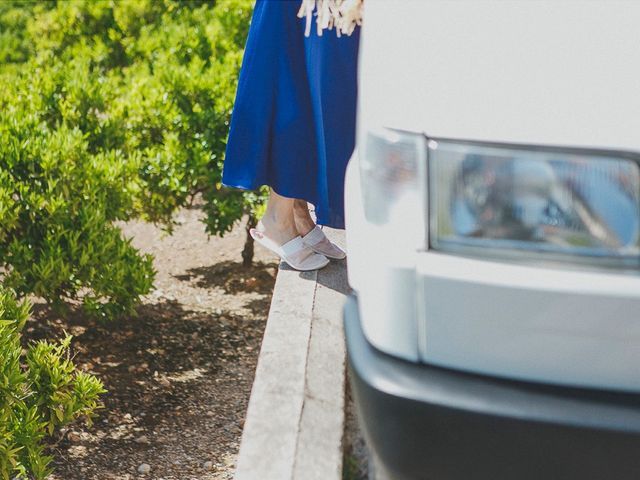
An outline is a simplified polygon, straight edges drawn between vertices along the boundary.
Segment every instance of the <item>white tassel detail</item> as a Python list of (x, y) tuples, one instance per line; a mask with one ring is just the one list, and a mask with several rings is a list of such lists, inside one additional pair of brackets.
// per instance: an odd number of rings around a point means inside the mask
[(315, 0), (302, 0), (300, 8), (297, 15), (300, 18), (306, 17), (305, 36), (310, 36), (311, 23), (312, 19), (313, 11), (315, 7)]
[(315, 9), (316, 15), (317, 35), (321, 36), (324, 30), (331, 30), (335, 26), (338, 38), (342, 34), (351, 35), (357, 26), (362, 24), (363, 12), (363, 0), (302, 0), (298, 15), (299, 18), (306, 17), (305, 36), (310, 36), (311, 22)]

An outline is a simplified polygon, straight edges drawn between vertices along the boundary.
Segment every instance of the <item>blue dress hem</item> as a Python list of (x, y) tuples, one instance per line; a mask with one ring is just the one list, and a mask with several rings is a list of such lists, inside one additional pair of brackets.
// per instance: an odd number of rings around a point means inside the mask
[[(304, 200), (309, 203), (316, 205), (315, 199), (308, 197), (308, 192), (300, 193), (292, 193), (288, 191), (280, 191), (268, 182), (241, 183), (228, 183), (224, 182), (221, 182), (224, 187), (246, 190), (257, 190), (263, 186), (267, 186), (271, 188), (279, 194), (284, 197)], [(328, 211), (326, 215), (316, 209), (316, 224), (325, 226), (336, 229), (344, 229), (344, 218), (332, 211)]]

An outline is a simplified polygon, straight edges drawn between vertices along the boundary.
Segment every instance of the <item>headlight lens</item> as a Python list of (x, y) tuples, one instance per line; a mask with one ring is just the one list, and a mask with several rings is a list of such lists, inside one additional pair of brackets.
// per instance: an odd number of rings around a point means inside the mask
[(430, 242), (433, 249), (486, 254), (491, 251), (500, 255), (529, 253), (536, 256), (561, 257), (565, 260), (593, 263), (628, 264), (636, 266), (640, 263), (640, 172), (637, 161), (612, 154), (564, 149), (537, 149), (515, 146), (508, 147), (450, 141), (429, 140), (428, 145), (430, 225)]
[(381, 128), (367, 131), (363, 144), (364, 148), (360, 150), (360, 165), (362, 192), (365, 217), (373, 224), (386, 227), (380, 229), (379, 235), (391, 235), (398, 247), (426, 248), (426, 138), (421, 134), (409, 133)]

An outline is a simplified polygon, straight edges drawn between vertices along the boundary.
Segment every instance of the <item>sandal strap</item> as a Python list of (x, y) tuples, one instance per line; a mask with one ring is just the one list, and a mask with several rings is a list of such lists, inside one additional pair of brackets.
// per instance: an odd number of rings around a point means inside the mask
[(317, 225), (315, 225), (314, 228), (303, 237), (302, 238), (304, 242), (310, 245), (315, 245), (321, 242), (327, 238), (321, 228)]
[(307, 248), (300, 236), (296, 236), (291, 240), (287, 242), (280, 247), (281, 250), (285, 256), (290, 256), (294, 255)]

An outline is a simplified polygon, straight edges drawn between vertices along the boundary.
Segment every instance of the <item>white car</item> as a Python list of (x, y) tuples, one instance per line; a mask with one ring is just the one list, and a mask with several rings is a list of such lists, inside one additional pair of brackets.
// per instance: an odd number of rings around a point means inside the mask
[(488, 1), (366, 0), (360, 51), (357, 149), (348, 166), (345, 191), (349, 281), (355, 293), (344, 308), (351, 383), (363, 429), (381, 479), (639, 479), (640, 467), (640, 1)]

